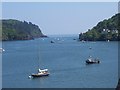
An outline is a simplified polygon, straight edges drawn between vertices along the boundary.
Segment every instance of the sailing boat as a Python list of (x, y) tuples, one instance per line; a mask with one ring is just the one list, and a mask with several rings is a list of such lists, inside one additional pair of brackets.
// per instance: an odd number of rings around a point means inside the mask
[[(96, 59), (92, 58), (92, 56), (88, 56), (90, 57), (86, 60), (86, 64), (95, 64), (93, 63), (99, 64), (100, 62), (98, 58), (94, 58)], [(93, 48), (89, 47), (90, 50)]]
[[(49, 73), (48, 69), (41, 69), (39, 68), (38, 71), (38, 73), (34, 74), (34, 73), (29, 76), (29, 78), (41, 77), (45, 76), (49, 76), (50, 73)], [(39, 56), (38, 54), (38, 59), (40, 62)], [(38, 66), (39, 67), (39, 64)]]
[(48, 69), (41, 69), (43, 70), (39, 69), (38, 68), (38, 73), (34, 74), (34, 73), (30, 75), (33, 77), (39, 77), (48, 76), (49, 74)]

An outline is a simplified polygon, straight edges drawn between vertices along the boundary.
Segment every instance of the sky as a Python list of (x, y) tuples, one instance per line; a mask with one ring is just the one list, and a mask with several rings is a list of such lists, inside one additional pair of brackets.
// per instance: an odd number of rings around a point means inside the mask
[(22, 21), (26, 21), (31, 22), (34, 24), (38, 25), (43, 33), (47, 35), (53, 35), (58, 34), (56, 35), (63, 34), (78, 34), (82, 32), (86, 32), (89, 28), (90, 29), (96, 25), (97, 25), (97, 23), (105, 19), (107, 19), (111, 17), (117, 13), (118, 11), (118, 3), (116, 2), (3, 2), (2, 5), (2, 18), (5, 19), (16, 19)]
[(119, 2), (119, 0), (0, 0), (3, 2)]

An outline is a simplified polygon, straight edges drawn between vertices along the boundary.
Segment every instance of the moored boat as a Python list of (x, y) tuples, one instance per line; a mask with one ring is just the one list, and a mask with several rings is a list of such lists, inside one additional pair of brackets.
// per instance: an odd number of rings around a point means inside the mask
[(0, 48), (0, 51), (1, 53), (5, 51), (3, 48)]
[(50, 43), (56, 43), (54, 41), (50, 41)]
[(90, 56), (89, 57), (86, 61), (87, 64), (95, 64), (93, 63), (99, 64), (100, 62), (100, 60), (96, 58), (95, 59)]
[[(50, 73), (49, 74), (48, 69), (39, 69), (38, 70), (38, 72), (34, 74), (34, 73), (29, 76), (29, 78), (33, 78), (38, 77), (48, 76)], [(38, 69), (40, 66), (39, 67), (40, 61), (39, 55), (40, 56), (38, 52), (38, 63), (39, 61), (38, 65)]]
[(39, 73), (33, 74), (35, 73), (31, 74), (32, 75), (30, 76), (29, 77), (31, 77), (32, 76), (34, 79), (36, 77), (40, 77), (47, 76), (51, 73), (48, 72), (48, 69), (41, 69), (43, 70), (39, 69), (38, 72)]

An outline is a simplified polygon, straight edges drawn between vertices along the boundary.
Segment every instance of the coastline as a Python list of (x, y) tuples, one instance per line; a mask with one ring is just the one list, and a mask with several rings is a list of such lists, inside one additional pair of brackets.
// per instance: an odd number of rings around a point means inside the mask
[(29, 40), (33, 40), (37, 38), (47, 38), (49, 37), (45, 35), (43, 36), (32, 38), (28, 38), (18, 39), (8, 40), (10, 39), (6, 40), (1, 40), (4, 41), (22, 41)]

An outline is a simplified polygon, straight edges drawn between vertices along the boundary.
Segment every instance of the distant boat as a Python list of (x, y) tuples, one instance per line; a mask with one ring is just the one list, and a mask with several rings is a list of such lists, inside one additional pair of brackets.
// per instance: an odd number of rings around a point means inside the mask
[(89, 49), (92, 49), (92, 47), (89, 47)]
[(89, 57), (86, 61), (86, 64), (95, 64), (93, 63), (99, 64), (100, 63), (99, 59), (95, 58), (97, 59), (95, 59), (90, 56)]
[(50, 41), (50, 43), (56, 43), (54, 41)]
[(84, 39), (83, 41), (82, 39), (82, 43), (85, 43)]
[(0, 51), (1, 53), (5, 51), (3, 48), (0, 48)]
[(44, 41), (44, 38), (41, 39)]
[[(42, 69), (44, 70), (39, 69), (37, 74), (31, 74), (32, 77), (39, 77), (48, 76), (49, 74), (48, 69)], [(29, 75), (29, 77), (30, 77), (30, 76)]]
[[(86, 59), (86, 64), (96, 64), (94, 63), (99, 64), (100, 62), (101, 61), (97, 58), (92, 58), (91, 54), (87, 60)], [(93, 49), (91, 48), (93, 47), (89, 47), (89, 50)]]

